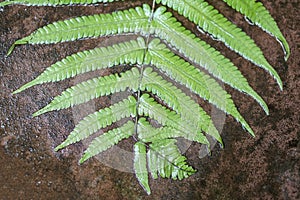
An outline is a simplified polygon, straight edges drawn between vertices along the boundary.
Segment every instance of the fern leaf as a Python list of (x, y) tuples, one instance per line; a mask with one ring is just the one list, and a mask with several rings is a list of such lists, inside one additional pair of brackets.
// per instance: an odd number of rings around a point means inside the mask
[(178, 22), (176, 18), (172, 17), (172, 14), (168, 12), (165, 12), (166, 8), (164, 7), (160, 7), (155, 11), (154, 18), (152, 25), (155, 29), (155, 34), (162, 39), (167, 41), (181, 53), (186, 57), (193, 62), (198, 64), (209, 72), (209, 73), (223, 82), (226, 83), (232, 87), (249, 95), (255, 99), (262, 107), (267, 114), (269, 114), (269, 110), (267, 105), (264, 101), (249, 85), (246, 79), (237, 68), (230, 60), (226, 58), (219, 52), (198, 38), (188, 30), (183, 27), (181, 23)]
[(167, 139), (165, 140), (161, 140), (153, 142), (148, 146), (150, 147), (147, 153), (148, 163), (148, 167), (151, 174), (154, 179), (158, 178), (158, 174), (163, 178), (168, 178), (177, 179), (181, 180), (188, 177), (197, 171), (186, 163), (186, 157), (181, 155), (178, 148), (176, 144), (176, 139)]
[(16, 41), (9, 50), (7, 54), (9, 55), (12, 51), (15, 45), (22, 44), (45, 44), (63, 42), (68, 41), (72, 41), (84, 38), (103, 36), (114, 34), (120, 34), (125, 32), (136, 33), (142, 32), (148, 33), (148, 22), (149, 16), (151, 12), (150, 6), (145, 4), (143, 8), (139, 7), (132, 9), (121, 11), (110, 14), (103, 14), (87, 16), (78, 17), (70, 19), (63, 21), (58, 21), (38, 29), (27, 37), (21, 39)]
[(250, 21), (256, 25), (257, 25), (270, 34), (276, 38), (281, 44), (285, 54), (285, 60), (289, 59), (290, 53), (290, 49), (288, 44), (285, 38), (282, 34), (275, 21), (272, 17), (269, 12), (263, 5), (261, 2), (251, 1), (229, 0), (222, 0), (225, 2), (234, 9), (246, 16)]
[(139, 82), (138, 82), (140, 74), (137, 68), (133, 68), (132, 70), (122, 73), (120, 77), (117, 75), (111, 75), (98, 78), (91, 79), (87, 81), (78, 84), (64, 91), (61, 95), (56, 97), (46, 106), (40, 110), (34, 113), (33, 116), (37, 116), (50, 111), (63, 109), (86, 102), (92, 99), (102, 96), (111, 94), (116, 92), (125, 91), (128, 87), (134, 91), (138, 89)]
[(138, 122), (138, 138), (142, 141), (146, 143), (151, 142), (157, 140), (161, 140), (175, 138), (181, 137), (186, 139), (190, 141), (194, 141), (200, 143), (200, 144), (205, 143), (206, 139), (204, 135), (198, 134), (195, 132), (188, 134), (188, 135), (183, 132), (178, 130), (171, 127), (166, 126), (158, 128), (156, 128), (152, 127), (148, 121), (147, 122), (145, 118), (140, 118)]
[(152, 68), (145, 68), (143, 75), (143, 79), (141, 85), (142, 90), (145, 88), (155, 94), (159, 97), (169, 106), (180, 115), (182, 119), (190, 122), (193, 126), (197, 127), (213, 137), (222, 145), (222, 140), (219, 134), (212, 121), (205, 111), (195, 102), (188, 96), (183, 93), (182, 91), (165, 80), (155, 72), (152, 72)]
[(207, 100), (225, 112), (233, 116), (237, 121), (241, 123), (250, 134), (254, 136), (254, 132), (238, 111), (232, 100), (230, 95), (224, 90), (220, 86), (216, 81), (203, 73), (171, 52), (166, 48), (162, 48), (166, 45), (162, 44), (158, 44), (158, 40), (153, 40), (149, 45), (149, 52), (152, 57), (151, 62), (153, 65), (166, 72), (166, 74), (179, 83), (183, 84), (201, 97)]
[(148, 94), (143, 94), (139, 100), (138, 114), (141, 115), (149, 116), (149, 117), (154, 119), (164, 126), (166, 126), (171, 127), (180, 131), (187, 135), (192, 134), (192, 135), (196, 133), (200, 135), (201, 135), (200, 137), (203, 138), (202, 144), (210, 145), (207, 139), (203, 135), (201, 131), (200, 127), (196, 127), (187, 120), (181, 118), (180, 115), (176, 114), (176, 112), (168, 110), (166, 108), (159, 104), (155, 102), (153, 98), (150, 98)]
[(95, 138), (88, 147), (84, 153), (84, 154), (80, 160), (79, 163), (83, 163), (84, 162), (88, 159), (104, 151), (113, 146), (122, 140), (128, 138), (134, 134), (134, 124), (132, 121), (128, 121), (127, 123), (118, 128), (116, 128), (105, 133)]
[(136, 101), (134, 97), (130, 96), (126, 99), (122, 101), (107, 108), (102, 109), (87, 116), (82, 120), (79, 123), (70, 134), (66, 140), (55, 148), (55, 152), (69, 145), (77, 142), (82, 140), (86, 138), (100, 129), (110, 125), (115, 122), (123, 118), (136, 115)]
[(40, 75), (32, 81), (24, 85), (12, 94), (15, 94), (24, 90), (30, 87), (40, 84), (48, 82), (54, 82), (66, 79), (67, 78), (73, 77), (79, 74), (100, 69), (111, 67), (121, 64), (136, 63), (141, 64), (144, 56), (145, 46), (145, 42), (143, 38), (139, 37), (137, 40), (133, 40), (128, 42), (121, 43), (111, 46), (104, 48), (97, 48), (92, 50), (80, 52), (67, 57), (64, 59), (54, 64), (49, 67)]
[(226, 44), (230, 48), (245, 58), (264, 69), (268, 72), (274, 77), (278, 84), (282, 91), (282, 82), (279, 76), (272, 66), (268, 62), (263, 55), (262, 51), (248, 35), (235, 25), (229, 21), (221, 14), (209, 4), (203, 0), (156, 0), (157, 3), (161, 3), (170, 7), (196, 24), (205, 31)]
[(149, 196), (151, 193), (151, 191), (149, 185), (148, 177), (147, 162), (146, 152), (146, 148), (144, 144), (140, 142), (136, 142), (134, 146), (134, 168), (135, 174), (140, 184)]

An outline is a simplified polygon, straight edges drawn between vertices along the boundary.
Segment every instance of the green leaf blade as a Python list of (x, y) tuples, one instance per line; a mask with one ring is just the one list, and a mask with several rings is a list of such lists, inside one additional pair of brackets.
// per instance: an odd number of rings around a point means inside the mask
[(246, 16), (251, 22), (260, 27), (265, 31), (275, 37), (280, 43), (281, 44), (285, 54), (285, 61), (286, 59), (286, 62), (290, 55), (290, 50), (289, 45), (285, 38), (281, 32), (277, 24), (269, 12), (264, 6), (261, 2), (251, 1), (229, 0), (222, 0), (225, 2), (234, 9)]
[(144, 144), (140, 142), (136, 142), (134, 146), (134, 168), (135, 174), (140, 184), (149, 196), (151, 194), (151, 190), (149, 186), (148, 173), (147, 165), (146, 148)]
[(34, 113), (33, 116), (37, 116), (50, 111), (64, 109), (76, 105), (87, 102), (90, 100), (97, 98), (101, 96), (108, 95), (117, 92), (124, 91), (129, 88), (135, 91), (138, 89), (138, 82), (140, 74), (137, 68), (133, 68), (132, 70), (122, 73), (120, 77), (117, 75), (111, 75), (98, 78), (94, 78), (84, 82), (78, 84), (64, 91), (60, 96), (56, 96), (49, 104), (40, 110)]
[(75, 143), (84, 139), (102, 128), (106, 127), (119, 120), (126, 117), (135, 116), (136, 114), (136, 101), (134, 97), (131, 96), (126, 99), (105, 109), (102, 109), (87, 116), (82, 120), (79, 123), (70, 134), (66, 140), (55, 148), (55, 152), (71, 144)]
[(90, 158), (102, 152), (115, 145), (119, 142), (133, 135), (134, 131), (134, 124), (132, 121), (128, 121), (128, 122), (120, 127), (116, 128), (105, 133), (95, 138), (88, 147), (79, 162), (80, 164), (84, 162)]
[[(13, 47), (18, 44), (49, 44), (76, 40), (86, 38), (96, 37), (103, 36), (126, 33), (131, 33), (148, 32), (148, 22), (149, 16), (146, 14), (150, 14), (150, 8), (147, 4), (143, 8), (139, 7), (132, 9), (121, 11), (116, 12), (111, 14), (102, 14), (72, 18), (64, 21), (60, 21), (50, 24), (38, 29), (27, 37), (21, 39), (16, 41), (12, 46)], [(13, 51), (11, 47), (9, 52)]]
[(63, 80), (67, 78), (73, 77), (79, 74), (85, 73), (91, 71), (112, 67), (116, 65), (133, 63), (137, 63), (141, 64), (144, 56), (145, 46), (145, 42), (143, 38), (137, 38), (139, 39), (127, 42), (116, 44), (110, 47), (98, 48), (92, 50), (80, 52), (67, 57), (62, 60), (57, 62), (49, 67), (40, 75), (32, 81), (24, 85), (12, 93), (14, 94), (18, 93), (33, 86), (49, 82), (54, 82)]

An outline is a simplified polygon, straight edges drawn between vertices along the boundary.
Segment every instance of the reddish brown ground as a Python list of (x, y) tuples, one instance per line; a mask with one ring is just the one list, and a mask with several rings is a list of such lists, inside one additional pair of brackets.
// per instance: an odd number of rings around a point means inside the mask
[[(104, 166), (97, 159), (92, 159), (80, 166), (77, 162), (84, 148), (82, 144), (77, 144), (57, 153), (52, 148), (64, 139), (74, 126), (72, 111), (67, 109), (59, 112), (52, 112), (36, 118), (30, 117), (33, 112), (46, 105), (52, 97), (73, 83), (68, 81), (57, 84), (48, 84), (29, 89), (12, 97), (11, 92), (38, 75), (49, 65), (71, 53), (97, 46), (103, 39), (98, 39), (53, 45), (21, 46), (16, 48), (12, 55), (6, 58), (5, 54), (12, 43), (17, 39), (27, 35), (37, 28), (54, 21), (80, 15), (113, 11), (117, 8), (122, 9), (142, 4), (139, 0), (132, 4), (124, 3), (117, 3), (110, 6), (49, 8), (39, 7), (7, 6), (0, 13), (0, 67), (1, 85), (0, 94), (1, 98), (0, 107), (0, 199), (300, 199), (299, 192), (300, 178), (299, 174), (300, 142), (299, 112), (300, 96), (300, 67), (299, 44), (300, 8), (298, 2), (293, 0), (262, 1), (272, 14), (290, 45), (292, 53), (288, 61), (284, 62), (282, 50), (276, 40), (256, 27), (247, 24), (241, 15), (234, 12), (221, 1), (209, 0), (213, 5), (222, 10), (221, 12), (245, 30), (257, 43), (262, 49), (266, 57), (279, 73), (284, 83), (284, 90), (281, 92), (273, 80), (264, 72), (225, 48), (225, 46), (204, 36), (199, 35), (238, 65), (253, 87), (269, 103), (270, 115), (266, 115), (252, 99), (226, 87), (232, 94), (242, 114), (251, 125), (257, 136), (252, 139), (231, 117), (227, 117), (222, 133), (225, 145), (225, 149), (215, 148), (210, 157), (198, 158), (198, 146), (193, 144), (186, 154), (190, 162), (199, 172), (184, 181), (158, 180), (151, 180), (152, 196), (147, 196), (137, 182), (133, 174), (121, 172)], [(104, 106), (107, 99), (103, 98), (99, 103)], [(195, 31), (195, 27), (185, 23), (191, 29)]]

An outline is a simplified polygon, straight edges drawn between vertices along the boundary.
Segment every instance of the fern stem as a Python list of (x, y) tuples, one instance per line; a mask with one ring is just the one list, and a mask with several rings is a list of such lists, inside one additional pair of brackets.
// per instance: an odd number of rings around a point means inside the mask
[[(141, 87), (143, 78), (144, 70), (144, 65), (141, 65), (139, 66), (141, 74), (140, 72), (140, 74), (138, 86), (137, 97), (136, 109), (136, 113), (138, 113), (140, 101), (141, 93)], [(151, 21), (153, 20), (153, 16), (155, 8), (155, 0), (153, 0), (152, 3), (151, 13), (149, 16), (147, 29), (150, 30), (151, 26)], [(146, 55), (148, 51), (148, 49), (150, 38), (150, 34), (148, 34), (146, 38), (145, 47), (143, 56), (142, 61), (142, 63), (145, 63)], [(133, 137), (136, 142), (137, 140), (136, 135), (138, 135), (138, 121), (139, 117), (140, 116), (136, 115), (135, 120), (135, 134)]]

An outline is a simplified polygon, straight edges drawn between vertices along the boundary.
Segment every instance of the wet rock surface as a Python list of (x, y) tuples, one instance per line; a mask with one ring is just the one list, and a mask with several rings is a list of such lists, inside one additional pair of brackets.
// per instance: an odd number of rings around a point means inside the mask
[[(177, 181), (160, 179), (151, 181), (152, 196), (147, 196), (138, 183), (133, 174), (118, 171), (104, 165), (96, 159), (91, 159), (80, 166), (77, 161), (86, 147), (84, 143), (75, 144), (59, 152), (54, 152), (53, 148), (61, 142), (75, 126), (74, 110), (70, 109), (45, 114), (35, 118), (31, 117), (32, 113), (49, 103), (53, 96), (60, 94), (63, 90), (73, 84), (72, 80), (36, 86), (16, 95), (10, 95), (13, 91), (39, 74), (49, 65), (72, 53), (96, 47), (107, 43), (106, 38), (95, 39), (52, 45), (18, 46), (10, 57), (5, 57), (6, 52), (14, 41), (29, 34), (36, 29), (51, 22), (76, 16), (114, 11), (128, 8), (137, 5), (142, 5), (141, 1), (113, 3), (109, 6), (103, 5), (82, 7), (37, 7), (9, 6), (0, 12), (0, 97), (0, 199), (299, 199), (300, 135), (300, 97), (300, 63), (299, 50), (300, 38), (298, 29), (300, 21), (299, 4), (294, 1), (262, 1), (275, 19), (290, 45), (292, 54), (287, 62), (284, 61), (282, 49), (276, 40), (256, 27), (246, 23), (241, 15), (235, 12), (220, 1), (208, 1), (220, 10), (226, 16), (249, 34), (262, 49), (269, 62), (278, 72), (284, 82), (284, 90), (280, 91), (274, 80), (266, 73), (227, 49), (224, 45), (197, 32), (197, 28), (184, 20), (184, 24), (233, 61), (247, 78), (254, 89), (265, 99), (270, 109), (270, 115), (266, 116), (262, 110), (251, 98), (225, 87), (232, 95), (242, 114), (255, 131), (257, 137), (251, 138), (232, 117), (228, 117), (221, 133), (226, 147), (222, 149), (217, 147), (213, 149), (212, 155), (199, 159), (199, 146), (193, 143), (186, 153), (189, 161), (198, 171), (195, 175), (182, 181)], [(96, 101), (97, 107), (104, 107), (110, 103), (110, 99), (102, 98)], [(122, 142), (121, 146), (130, 150), (131, 139)]]

